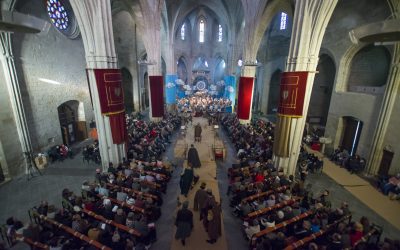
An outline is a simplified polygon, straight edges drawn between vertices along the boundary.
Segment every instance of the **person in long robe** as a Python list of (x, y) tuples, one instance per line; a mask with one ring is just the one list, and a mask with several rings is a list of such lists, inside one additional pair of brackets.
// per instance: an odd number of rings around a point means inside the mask
[(195, 141), (201, 142), (201, 137), (202, 129), (200, 124), (199, 123), (195, 126), (194, 131), (194, 137)]
[(193, 182), (194, 174), (193, 170), (190, 164), (189, 163), (187, 169), (186, 167), (181, 177), (180, 182), (181, 194), (187, 197), (187, 195)]
[(190, 149), (188, 151), (188, 155), (187, 160), (188, 158), (188, 164), (192, 164), (190, 165), (194, 168), (198, 168), (201, 167), (201, 163), (199, 157), (197, 149), (195, 148), (193, 144), (192, 144)]
[(214, 200), (216, 199), (212, 199), (209, 205), (211, 207), (208, 211), (207, 214), (207, 218), (205, 218), (207, 221), (207, 231), (209, 239), (210, 240), (207, 240), (208, 243), (212, 244), (216, 243), (217, 239), (221, 236), (222, 232), (221, 231), (221, 207), (219, 203)]
[(182, 207), (183, 208), (178, 211), (176, 219), (175, 224), (177, 227), (176, 233), (175, 235), (175, 239), (180, 239), (183, 246), (184, 244), (185, 246), (185, 239), (190, 236), (191, 232), (193, 228), (193, 212), (188, 209), (189, 203), (188, 201), (185, 201), (182, 206)]

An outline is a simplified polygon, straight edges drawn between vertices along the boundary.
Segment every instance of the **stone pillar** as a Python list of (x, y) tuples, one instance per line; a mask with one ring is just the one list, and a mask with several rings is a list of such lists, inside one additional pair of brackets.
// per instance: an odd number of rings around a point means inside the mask
[[(22, 152), (32, 152), (32, 146), (28, 127), (24, 108), (17, 75), (15, 66), (14, 57), (12, 51), (12, 44), (11, 33), (0, 32), (0, 39), (2, 50), (2, 54), (1, 59), (3, 66), (5, 75), (6, 83), (10, 98), (13, 113), (17, 128), (19, 141), (20, 141)], [(6, 178), (9, 178), (8, 172), (4, 172)], [(27, 167), (26, 172), (27, 174)]]
[(309, 72), (306, 83), (303, 109), (301, 117), (290, 117), (279, 115), (277, 125), (275, 129), (274, 154), (275, 166), (284, 168), (286, 174), (295, 174), (305, 123), (307, 113), (318, 60), (318, 56), (324, 33), (330, 18), (337, 3), (337, 0), (296, 0), (295, 11), (293, 22), (293, 27), (288, 59), (286, 67), (287, 72), (305, 71)]
[(95, 69), (118, 69), (113, 36), (112, 27), (111, 8), (110, 1), (106, 0), (71, 0), (70, 2), (78, 22), (80, 28), (86, 56), (87, 72), (93, 104), (95, 119), (98, 132), (99, 144), (103, 170), (107, 169), (109, 162), (118, 164), (126, 154), (125, 148), (125, 144), (114, 144), (111, 130), (110, 119), (107, 115), (103, 115), (101, 109), (99, 95), (96, 84)]
[[(164, 4), (164, 0), (139, 0), (142, 18), (140, 25), (140, 29), (142, 33), (142, 37), (147, 54), (148, 65), (150, 105), (150, 112), (149, 116), (151, 120), (157, 121), (162, 119), (164, 111), (164, 97), (162, 69), (161, 52), (161, 12)], [(159, 112), (161, 108), (162, 112)], [(160, 99), (160, 95), (162, 95)]]
[(391, 121), (390, 117), (392, 116), (393, 112), (393, 108), (396, 100), (398, 96), (399, 87), (400, 83), (400, 45), (398, 42), (394, 47), (391, 69), (389, 74), (384, 96), (381, 108), (379, 115), (377, 126), (374, 133), (371, 150), (369, 156), (367, 163), (367, 173), (373, 175), (378, 173), (379, 168), (383, 153), (384, 145), (384, 141), (389, 123)]

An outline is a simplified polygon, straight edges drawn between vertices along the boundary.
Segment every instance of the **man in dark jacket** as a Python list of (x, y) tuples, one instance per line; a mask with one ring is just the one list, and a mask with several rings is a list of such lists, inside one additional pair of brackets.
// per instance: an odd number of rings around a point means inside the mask
[[(198, 211), (199, 209), (203, 208), (206, 201), (208, 197), (208, 194), (205, 189), (206, 185), (207, 184), (203, 182), (200, 187), (200, 188), (196, 193), (194, 199), (194, 211)], [(200, 220), (202, 219), (201, 212), (200, 214)]]
[(190, 236), (191, 232), (193, 228), (193, 213), (188, 209), (189, 203), (188, 201), (185, 201), (182, 206), (184, 206), (179, 210), (177, 214), (177, 218), (176, 219), (175, 224), (177, 227), (176, 233), (175, 235), (175, 239), (180, 239), (183, 246), (184, 244), (185, 246), (185, 239)]

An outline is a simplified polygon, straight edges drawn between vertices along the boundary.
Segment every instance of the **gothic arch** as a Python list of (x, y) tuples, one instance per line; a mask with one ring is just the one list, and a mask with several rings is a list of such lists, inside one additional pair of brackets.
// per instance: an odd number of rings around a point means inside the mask
[(320, 125), (325, 126), (327, 120), (333, 88), (336, 72), (336, 67), (333, 59), (330, 55), (326, 54), (320, 54), (319, 61), (317, 67), (318, 74), (316, 74), (311, 95), (309, 108), (307, 115), (307, 119), (309, 123), (316, 123)]
[(267, 114), (275, 114), (277, 111), (279, 101), (280, 85), (280, 76), (282, 72), (281, 69), (276, 69), (272, 75), (270, 81), (270, 87), (268, 99)]
[(350, 66), (353, 58), (358, 51), (364, 46), (364, 44), (360, 44), (354, 45), (353, 43), (344, 54), (340, 60), (338, 69), (337, 71), (336, 84), (335, 88), (336, 92), (345, 92), (347, 88), (347, 84), (350, 70)]

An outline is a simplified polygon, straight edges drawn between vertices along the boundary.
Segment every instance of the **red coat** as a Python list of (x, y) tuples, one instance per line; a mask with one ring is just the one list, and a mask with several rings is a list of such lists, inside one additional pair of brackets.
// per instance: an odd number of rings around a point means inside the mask
[(363, 236), (363, 232), (358, 231), (354, 231), (356, 232), (350, 234), (351, 247), (352, 246), (354, 246), (356, 242), (360, 240)]
[(255, 177), (255, 182), (263, 182), (265, 178), (264, 177), (262, 174), (257, 174)]

